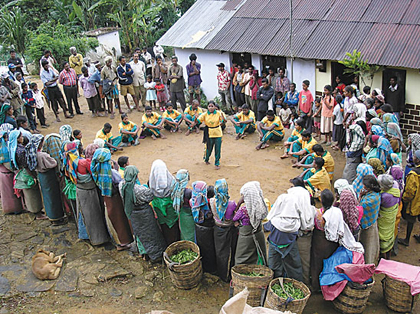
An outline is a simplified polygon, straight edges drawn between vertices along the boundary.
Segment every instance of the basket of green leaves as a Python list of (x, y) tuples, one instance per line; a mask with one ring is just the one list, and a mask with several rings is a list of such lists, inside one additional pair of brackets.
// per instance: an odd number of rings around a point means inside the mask
[(168, 268), (170, 275), (172, 281), (176, 287), (187, 290), (196, 287), (201, 280), (203, 272), (199, 247), (194, 243), (190, 241), (177, 241), (168, 246), (164, 253), (164, 261)]
[(303, 283), (294, 279), (290, 278), (284, 278), (280, 277), (275, 279), (270, 282), (266, 300), (264, 307), (280, 311), (289, 311), (298, 314), (302, 313), (311, 294), (309, 288)]

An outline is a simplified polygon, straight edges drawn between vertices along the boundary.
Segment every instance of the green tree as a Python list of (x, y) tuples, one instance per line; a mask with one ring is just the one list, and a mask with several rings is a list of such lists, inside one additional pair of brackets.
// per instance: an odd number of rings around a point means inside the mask
[(363, 59), (362, 52), (355, 50), (351, 53), (347, 52), (345, 57), (346, 58), (338, 62), (345, 66), (344, 73), (347, 74), (353, 74), (361, 78), (364, 85), (366, 85), (365, 78), (370, 80), (369, 86), (372, 86), (373, 78), (375, 73), (382, 70), (382, 67), (377, 65), (372, 65), (368, 63), (368, 60)]
[(13, 9), (3, 8), (0, 12), (0, 38), (3, 46), (14, 47), (14, 49), (23, 56), (25, 52), (27, 43), (28, 36), (27, 27), (27, 20), (26, 16), (19, 7), (14, 7)]

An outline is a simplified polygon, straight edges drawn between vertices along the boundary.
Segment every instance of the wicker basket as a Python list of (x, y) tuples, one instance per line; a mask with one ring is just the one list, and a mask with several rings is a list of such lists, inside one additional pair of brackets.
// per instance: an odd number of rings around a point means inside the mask
[(371, 292), (374, 285), (375, 281), (370, 282), (372, 283), (366, 284), (359, 284), (351, 282), (348, 282), (346, 286), (339, 296), (332, 302), (337, 311), (346, 314), (358, 314), (362, 313), (365, 309)]
[(385, 302), (388, 308), (394, 311), (404, 313), (411, 313), (412, 309), (414, 306), (415, 300), (418, 300), (418, 297), (413, 297), (411, 294), (411, 290), (409, 285), (404, 282), (396, 280), (386, 275), (382, 281), (383, 291)]
[[(179, 241), (171, 244), (165, 251), (164, 256), (164, 260), (168, 268), (170, 275), (172, 281), (177, 288), (188, 290), (193, 288), (197, 286), (201, 280), (203, 274), (202, 265), (199, 247), (194, 243), (190, 241)], [(198, 257), (191, 262), (180, 265), (170, 260), (170, 257), (179, 252), (180, 251), (190, 249), (199, 255)]]
[(278, 296), (273, 290), (272, 287), (275, 284), (279, 283), (279, 279), (277, 278), (270, 282), (266, 300), (264, 306), (264, 307), (280, 311), (289, 311), (296, 314), (301, 314), (303, 311), (311, 294), (309, 288), (303, 283), (294, 279), (290, 278), (284, 278), (284, 283), (292, 282), (294, 287), (300, 289), (305, 294), (305, 298), (297, 300), (294, 300), (288, 303), (286, 303), (287, 300)]
[[(262, 296), (273, 277), (273, 271), (266, 266), (258, 265), (247, 265), (246, 264), (233, 266), (231, 271), (232, 277), (231, 286), (233, 286), (233, 295), (236, 295), (247, 287), (249, 292), (249, 295), (247, 300), (247, 304), (254, 307), (261, 306), (262, 302)], [(264, 276), (248, 276), (243, 274), (253, 272), (261, 274)]]

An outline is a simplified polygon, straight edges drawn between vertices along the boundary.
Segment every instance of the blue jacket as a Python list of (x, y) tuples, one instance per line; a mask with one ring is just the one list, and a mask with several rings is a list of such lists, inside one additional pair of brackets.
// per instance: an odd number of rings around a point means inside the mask
[(284, 99), (284, 103), (288, 104), (289, 108), (293, 108), (297, 106), (299, 101), (299, 92), (296, 91), (292, 94), (289, 90), (289, 92), (287, 92), (285, 97)]
[(132, 76), (134, 73), (131, 67), (127, 62), (125, 66), (126, 69), (124, 71), (124, 69), (120, 64), (117, 68), (117, 75), (119, 79), (119, 84), (122, 85), (129, 85), (133, 83), (133, 79)]

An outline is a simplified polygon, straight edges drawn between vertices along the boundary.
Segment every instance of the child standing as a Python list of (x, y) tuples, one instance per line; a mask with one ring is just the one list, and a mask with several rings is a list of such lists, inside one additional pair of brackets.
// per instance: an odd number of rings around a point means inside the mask
[(154, 109), (157, 109), (156, 104), (157, 97), (155, 88), (156, 84), (156, 83), (152, 81), (152, 76), (150, 75), (147, 76), (147, 81), (144, 85), (145, 88), (147, 92), (146, 93), (146, 101), (148, 101), (150, 107), (154, 106)]
[(331, 145), (332, 138), (333, 124), (333, 120), (332, 120), (335, 101), (331, 94), (332, 93), (332, 89), (331, 85), (326, 85), (324, 88), (324, 94), (321, 101), (322, 105), (321, 114), (321, 133), (325, 135), (325, 141), (321, 144), (325, 143), (327, 146)]
[(31, 92), (32, 90), (33, 97), (35, 101), (35, 106), (37, 117), (40, 123), (42, 128), (47, 128), (49, 125), (46, 124), (46, 121), (44, 113), (44, 97), (42, 93), (43, 92), (38, 89), (37, 83), (31, 83), (30, 86)]
[(321, 134), (320, 130), (321, 124), (321, 108), (322, 110), (321, 102), (321, 98), (317, 97), (315, 101), (313, 109), (314, 113), (313, 117), (314, 119), (314, 132), (319, 139), (321, 139)]
[(310, 84), (309, 80), (304, 80), (302, 83), (302, 91), (300, 91), (299, 96), (299, 100), (298, 105), (299, 115), (302, 116), (302, 117), (305, 122), (305, 128), (310, 132), (312, 132), (312, 114), (313, 116), (312, 106), (314, 99), (312, 94), (310, 90), (309, 89)]
[(287, 103), (283, 103), (282, 106), (282, 107), (279, 112), (279, 115), (284, 128), (288, 129), (290, 128), (292, 113), (291, 109), (289, 108)]
[(343, 125), (344, 115), (343, 98), (341, 95), (337, 95), (336, 98), (336, 104), (333, 111), (333, 139), (336, 143), (331, 146), (335, 150), (340, 150), (344, 147), (345, 141), (345, 131)]
[(29, 124), (31, 130), (36, 132), (33, 133), (38, 133), (37, 129), (36, 128), (36, 124), (34, 112), (35, 108), (35, 99), (33, 98), (33, 94), (31, 90), (28, 89), (28, 85), (26, 83), (22, 83), (21, 85), (22, 91), (22, 98), (25, 104), (26, 114)]
[(167, 93), (166, 92), (165, 87), (159, 78), (155, 78), (155, 88), (157, 95), (157, 101), (159, 102), (160, 110), (163, 111), (165, 110), (165, 105), (168, 101)]

